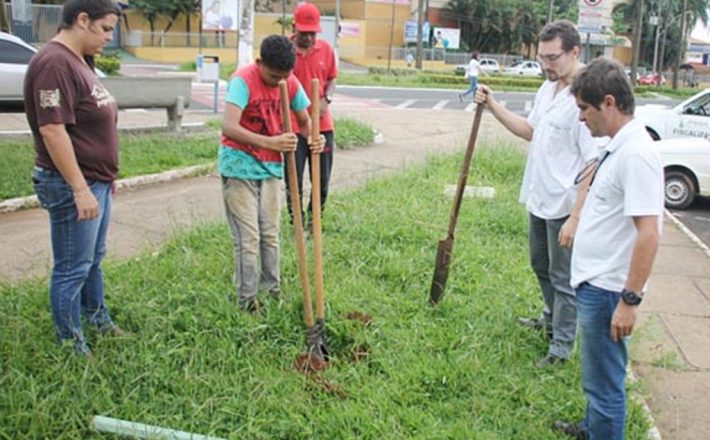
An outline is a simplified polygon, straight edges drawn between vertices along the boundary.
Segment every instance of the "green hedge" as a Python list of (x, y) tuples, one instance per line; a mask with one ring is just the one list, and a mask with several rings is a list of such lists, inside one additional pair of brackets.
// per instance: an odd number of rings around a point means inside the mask
[[(488, 85), (494, 88), (501, 86), (527, 88), (537, 88), (543, 83), (544, 79), (540, 77), (502, 76), (491, 76), (479, 77), (479, 82), (483, 84)], [(423, 83), (428, 83), (452, 85), (462, 85), (462, 78), (459, 76), (440, 74), (422, 74), (417, 78)]]
[(374, 75), (381, 75), (404, 76), (415, 76), (419, 74), (418, 70), (413, 68), (395, 68), (387, 69), (386, 67), (374, 66), (368, 68), (368, 73)]
[(97, 68), (107, 75), (112, 76), (118, 76), (120, 70), (121, 64), (119, 56), (103, 55), (95, 58), (95, 63)]

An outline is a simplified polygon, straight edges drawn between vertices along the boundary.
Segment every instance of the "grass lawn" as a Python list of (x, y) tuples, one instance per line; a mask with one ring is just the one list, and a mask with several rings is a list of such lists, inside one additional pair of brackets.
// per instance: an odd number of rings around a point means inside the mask
[[(145, 134), (132, 134), (123, 132), (119, 133), (120, 151), (120, 167), (119, 178), (123, 178), (155, 173), (190, 166), (216, 162), (219, 139), (218, 131), (221, 130), (222, 120), (214, 120), (207, 125), (215, 130), (175, 134), (166, 132)], [(22, 138), (6, 139), (0, 140), (0, 200), (35, 194), (30, 181), (34, 159), (34, 151), (32, 141), (28, 136)], [(339, 148), (349, 149), (371, 143), (374, 138), (373, 128), (369, 125), (351, 118), (335, 118), (336, 143)]]
[[(456, 183), (461, 157), (441, 158), (392, 178), (373, 181), (361, 190), (332, 194), (324, 220), (324, 237), (328, 334), (335, 361), (319, 380), (294, 371), (293, 360), (305, 348), (301, 300), (291, 232), (285, 219), (282, 225), (282, 277), (284, 302), (267, 301), (261, 316), (254, 317), (236, 309), (232, 283), (232, 248), (227, 226), (222, 222), (181, 235), (159, 252), (124, 262), (105, 265), (108, 301), (116, 321), (135, 335), (121, 340), (88, 335), (97, 356), (92, 363), (58, 350), (54, 344), (45, 280), (0, 287), (0, 438), (105, 438), (89, 430), (90, 416), (98, 414), (227, 438), (376, 438), (555, 439), (548, 426), (557, 418), (581, 418), (584, 408), (577, 359), (554, 371), (539, 371), (532, 365), (547, 350), (543, 337), (515, 324), (518, 316), (538, 315), (540, 307), (536, 283), (527, 262), (526, 215), (516, 201), (524, 159), (518, 150), (478, 148), (469, 184), (494, 186), (498, 192), (494, 200), (466, 199), (462, 206), (447, 295), (436, 309), (427, 305), (437, 242), (446, 235), (451, 201), (443, 195), (444, 185)], [(628, 439), (642, 439), (648, 426), (639, 405), (630, 403)], [(375, 318), (369, 327), (344, 318), (349, 311), (367, 312)], [(369, 351), (365, 360), (352, 361), (354, 349)]]
[[(145, 134), (131, 134), (123, 132), (119, 134), (120, 150), (120, 178), (149, 174), (187, 166), (210, 163), (216, 160), (218, 144), (218, 135), (212, 131), (196, 132), (176, 134), (166, 132)], [(31, 137), (3, 139), (0, 145), (0, 200), (15, 197), (30, 195), (34, 193), (31, 183), (31, 177), (35, 154)]]

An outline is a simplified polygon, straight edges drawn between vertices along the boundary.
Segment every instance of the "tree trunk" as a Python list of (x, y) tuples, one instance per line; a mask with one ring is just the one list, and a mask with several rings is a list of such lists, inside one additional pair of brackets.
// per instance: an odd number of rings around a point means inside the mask
[(0, 31), (5, 32), (9, 32), (9, 25), (7, 19), (6, 13), (5, 4), (3, 0), (0, 0)]
[(633, 55), (632, 59), (631, 72), (631, 77), (630, 79), (633, 86), (637, 86), (636, 76), (638, 68), (639, 55), (640, 51), (641, 42), (641, 38), (643, 23), (643, 0), (638, 0), (636, 11), (637, 9), (636, 22), (634, 32)]

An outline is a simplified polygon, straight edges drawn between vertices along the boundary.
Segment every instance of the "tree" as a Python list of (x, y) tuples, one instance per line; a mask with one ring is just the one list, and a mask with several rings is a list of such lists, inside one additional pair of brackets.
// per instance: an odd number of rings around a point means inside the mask
[(161, 17), (166, 18), (168, 22), (162, 32), (167, 32), (171, 27), (180, 14), (186, 14), (189, 21), (189, 15), (200, 10), (200, 4), (199, 0), (131, 0), (131, 6), (140, 11), (146, 20), (148, 20), (151, 33), (151, 44), (154, 44), (154, 37), (156, 21)]

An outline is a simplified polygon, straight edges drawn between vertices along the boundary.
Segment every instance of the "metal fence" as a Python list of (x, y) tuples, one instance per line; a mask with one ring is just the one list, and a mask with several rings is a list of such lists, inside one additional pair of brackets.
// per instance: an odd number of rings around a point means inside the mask
[(10, 2), (4, 4), (6, 15), (10, 22), (11, 32), (29, 43), (34, 45), (43, 43), (49, 40), (56, 35), (61, 19), (61, 5), (38, 5), (32, 4), (30, 14), (22, 21), (12, 19), (12, 6)]

